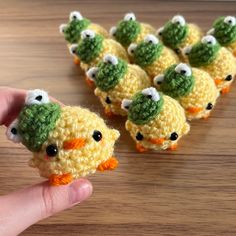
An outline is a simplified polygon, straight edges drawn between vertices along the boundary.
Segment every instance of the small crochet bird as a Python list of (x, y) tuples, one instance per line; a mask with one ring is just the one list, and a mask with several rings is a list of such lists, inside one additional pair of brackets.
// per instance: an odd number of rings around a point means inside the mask
[[(109, 34), (106, 29), (101, 26), (97, 24), (92, 23), (89, 19), (83, 17), (79, 11), (72, 11), (70, 14), (69, 18), (69, 22), (66, 24), (61, 24), (59, 28), (60, 33), (63, 35), (68, 44), (68, 48), (72, 44), (78, 43), (81, 37), (81, 32), (84, 30), (88, 29), (92, 30), (98, 34), (102, 35), (103, 37), (108, 38)], [(80, 62), (77, 57), (74, 57), (74, 60), (75, 64), (79, 64)]]
[(153, 78), (157, 75), (164, 72), (165, 68), (166, 69), (173, 64), (175, 64), (179, 62), (179, 60), (176, 54), (170, 49), (164, 46), (163, 45), (154, 35), (150, 34), (146, 36), (145, 37), (143, 41), (142, 41), (138, 44), (133, 43), (129, 46), (128, 51), (132, 59), (131, 59), (134, 63), (139, 65), (141, 67), (147, 72), (149, 76)]
[(208, 73), (202, 70), (194, 68), (190, 68), (187, 64), (182, 63), (178, 64), (175, 64), (169, 67), (164, 73), (159, 75), (154, 78), (154, 83), (158, 89), (167, 95), (179, 101), (182, 106), (185, 110), (187, 118), (190, 120), (194, 119), (207, 118), (214, 106), (219, 95), (219, 92), (216, 87), (213, 80)]
[(138, 151), (143, 152), (149, 149), (160, 150), (166, 150), (164, 149), (175, 150), (177, 147), (177, 143), (181, 137), (189, 132), (190, 128), (189, 124), (187, 123), (185, 114), (184, 110), (178, 102), (174, 99), (170, 97), (158, 92), (155, 88), (149, 87), (139, 92), (134, 96), (132, 100), (127, 99), (123, 100), (122, 105), (123, 109), (127, 110), (128, 114), (128, 119), (126, 122), (126, 128), (130, 133), (132, 137), (136, 143), (136, 147)]
[(181, 49), (189, 45), (197, 43), (201, 38), (203, 34), (201, 30), (196, 24), (188, 23), (186, 22), (184, 17), (180, 15), (176, 15), (170, 20), (162, 27), (158, 29), (157, 34), (166, 46), (171, 48), (171, 49), (175, 50), (175, 52), (181, 56)]
[(221, 17), (217, 18), (213, 25), (213, 28), (210, 29), (207, 34), (213, 35), (221, 45), (229, 49), (234, 55), (236, 58), (236, 17), (234, 16), (228, 16), (224, 17)]
[(105, 54), (110, 53), (124, 60), (129, 61), (127, 52), (126, 51), (119, 43), (112, 39), (107, 39), (91, 30), (86, 30), (81, 32), (81, 39), (79, 43), (77, 44), (73, 44), (70, 46), (70, 50), (71, 54), (77, 57), (81, 63), (80, 64), (81, 68), (86, 71), (91, 67), (96, 66), (97, 66), (100, 61), (102, 60), (105, 55)]
[(105, 115), (112, 116), (113, 114), (118, 115), (126, 116), (128, 114), (121, 107), (121, 103), (124, 98), (131, 98), (134, 94), (143, 89), (147, 87), (151, 86), (151, 81), (146, 72), (139, 67), (138, 66), (129, 64), (125, 61), (116, 57), (115, 55), (108, 54), (103, 58), (103, 62), (99, 63), (98, 67), (93, 67), (88, 70), (87, 73), (88, 78), (94, 82), (96, 86), (95, 95), (98, 96), (101, 102), (105, 109)]
[(214, 80), (217, 87), (221, 92), (223, 94), (227, 93), (234, 78), (236, 73), (236, 60), (232, 53), (224, 47), (221, 47), (214, 36), (209, 35), (202, 37), (201, 41), (191, 46), (186, 47), (183, 51), (187, 57), (188, 60), (191, 66), (199, 68), (204, 70), (209, 73)]
[(33, 157), (30, 162), (31, 166), (39, 169), (40, 175), (49, 179), (51, 185), (62, 185), (70, 183), (74, 179), (80, 178), (99, 170), (111, 170), (116, 168), (118, 161), (112, 156), (115, 142), (119, 136), (119, 131), (108, 128), (102, 119), (97, 115), (84, 108), (79, 107), (61, 106), (56, 103), (50, 102), (47, 93), (41, 90), (33, 90), (28, 92), (26, 97), (25, 104), (18, 117), (8, 128), (6, 134), (9, 139), (15, 142), (20, 142), (28, 148), (33, 153)]
[(145, 23), (141, 23), (137, 21), (134, 13), (127, 13), (121, 21), (115, 26), (111, 27), (110, 31), (110, 35), (112, 36), (126, 48), (132, 43), (138, 43), (143, 40), (146, 35), (149, 34), (153, 34), (155, 33), (155, 29), (150, 25)]

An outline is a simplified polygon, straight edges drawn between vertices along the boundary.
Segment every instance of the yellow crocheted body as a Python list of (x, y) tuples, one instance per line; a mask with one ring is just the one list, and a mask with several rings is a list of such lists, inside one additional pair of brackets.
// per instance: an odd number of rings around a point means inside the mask
[[(163, 150), (167, 149), (174, 145), (176, 145), (178, 141), (181, 137), (189, 132), (190, 128), (188, 122), (187, 124), (184, 110), (177, 101), (168, 96), (163, 95), (164, 103), (162, 110), (155, 118), (148, 123), (143, 125), (137, 125), (128, 120), (126, 122), (126, 128), (130, 133), (132, 137), (138, 145), (140, 145), (146, 149)], [(170, 135), (175, 131), (178, 135), (178, 139), (174, 141), (170, 141)], [(136, 136), (139, 131), (142, 134), (144, 138), (142, 141), (137, 141)], [(160, 144), (155, 144), (149, 140), (163, 139), (163, 142)]]
[[(107, 113), (112, 113), (117, 115), (126, 116), (128, 113), (121, 108), (121, 103), (123, 99), (130, 99), (134, 94), (143, 89), (148, 87), (152, 84), (151, 83), (150, 79), (146, 73), (146, 72), (136, 65), (134, 65), (128, 64), (128, 69), (126, 74), (115, 87), (107, 92), (102, 91), (98, 88), (95, 89), (95, 95), (98, 96)], [(112, 103), (108, 104), (105, 101), (108, 96), (111, 102)]]
[(102, 35), (103, 37), (108, 38), (110, 37), (109, 34), (106, 29), (101, 26), (97, 24), (91, 23), (88, 27), (87, 29), (93, 30), (96, 34)]
[(192, 68), (193, 75), (195, 78), (195, 83), (192, 92), (186, 96), (184, 96), (179, 99), (178, 99), (183, 108), (185, 109), (186, 115), (189, 120), (196, 119), (204, 118), (208, 117), (211, 111), (211, 109), (206, 109), (208, 104), (210, 103), (214, 106), (219, 95), (219, 92), (216, 87), (214, 82), (208, 73), (202, 70), (194, 68)]
[(235, 57), (236, 57), (236, 39), (235, 41), (228, 45), (227, 46), (228, 49), (232, 52)]
[[(79, 178), (95, 172), (98, 166), (108, 160), (113, 155), (113, 145), (119, 136), (119, 132), (113, 129), (109, 129), (101, 118), (97, 115), (84, 108), (67, 106), (62, 108), (60, 118), (57, 120), (55, 129), (50, 132), (47, 141), (42, 146), (40, 151), (33, 154), (33, 157), (30, 161), (30, 166), (38, 168), (42, 177), (50, 178), (51, 175), (58, 175), (69, 174), (74, 178)], [(84, 146), (78, 149), (71, 149), (69, 150), (65, 149), (65, 141), (69, 141), (76, 138), (80, 138), (84, 140)], [(56, 144), (59, 150), (57, 156), (49, 159), (46, 158), (46, 147), (51, 144)], [(95, 141), (92, 136), (95, 130), (102, 132), (102, 140), (98, 142)]]
[(93, 60), (88, 64), (81, 62), (81, 68), (86, 71), (91, 67), (96, 66), (97, 66), (100, 61), (102, 61), (103, 57), (107, 54), (111, 54), (128, 62), (129, 62), (129, 60), (128, 55), (126, 51), (121, 45), (121, 44), (112, 39), (104, 39), (103, 42), (103, 48), (99, 55)]
[(207, 71), (216, 82), (217, 86), (218, 89), (221, 90), (227, 87), (229, 87), (233, 80), (229, 81), (225, 80), (225, 79), (228, 75), (232, 75), (233, 79), (235, 75), (236, 73), (236, 60), (235, 58), (229, 50), (224, 47), (222, 47), (219, 51), (216, 59), (210, 64), (209, 65), (200, 67), (200, 69)]
[(155, 30), (156, 32), (155, 27), (154, 29), (151, 25), (144, 23), (140, 23), (141, 28), (141, 32), (139, 33), (137, 37), (134, 41), (133, 43), (139, 43), (144, 40), (145, 36), (148, 34), (155, 34)]
[(179, 59), (177, 55), (170, 49), (164, 46), (163, 50), (159, 58), (152, 63), (151, 65), (147, 66), (144, 68), (145, 70), (151, 78), (155, 77), (155, 76), (164, 72), (167, 68), (173, 64), (177, 64), (179, 61)]
[(192, 23), (188, 24), (188, 32), (187, 36), (183, 42), (181, 43), (180, 48), (183, 48), (187, 46), (192, 45), (196, 43), (201, 40), (202, 36), (203, 36), (203, 32), (202, 31), (196, 24), (190, 24)]

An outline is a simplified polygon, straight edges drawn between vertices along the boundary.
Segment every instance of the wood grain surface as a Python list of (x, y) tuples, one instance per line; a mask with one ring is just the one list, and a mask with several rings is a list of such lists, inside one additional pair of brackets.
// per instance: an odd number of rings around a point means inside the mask
[[(124, 128), (124, 119), (107, 120), (109, 124), (120, 130), (122, 135), (117, 145), (116, 154), (120, 161), (120, 167), (114, 172), (101, 174), (101, 172), (89, 177), (94, 186), (94, 194), (87, 202), (40, 222), (26, 230), (22, 235), (26, 236), (45, 235), (119, 235), (236, 235), (236, 89), (234, 84), (231, 93), (219, 99), (218, 103), (210, 119), (191, 122), (192, 127), (189, 135), (181, 140), (179, 150), (175, 152), (153, 152), (142, 154), (136, 152), (133, 142)], [(58, 31), (59, 24), (67, 21), (69, 12), (73, 10), (79, 10), (94, 22), (101, 24), (108, 29), (118, 21), (128, 11), (134, 11), (140, 21), (148, 22), (157, 28), (173, 15), (180, 12), (190, 21), (198, 23), (204, 30), (208, 29), (215, 18), (220, 15), (235, 15), (236, 2), (190, 1), (150, 1), (127, 0), (111, 1), (106, 0), (98, 1), (44, 0), (38, 1), (28, 0), (2, 1), (0, 7), (0, 85), (27, 89), (42, 88), (49, 91), (51, 95), (67, 104), (83, 106), (101, 114), (105, 119), (102, 107), (90, 88), (84, 83), (82, 71), (74, 65), (63, 38)], [(36, 171), (27, 166), (27, 162), (31, 155), (27, 150), (6, 140), (4, 127), (0, 127), (0, 194), (5, 194), (37, 182), (41, 181)]]

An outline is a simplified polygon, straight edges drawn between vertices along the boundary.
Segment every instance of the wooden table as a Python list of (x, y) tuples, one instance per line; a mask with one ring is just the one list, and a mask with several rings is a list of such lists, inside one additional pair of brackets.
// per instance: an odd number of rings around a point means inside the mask
[[(225, 96), (220, 99), (210, 119), (192, 122), (191, 133), (182, 141), (179, 150), (175, 152), (153, 152), (142, 154), (136, 152), (133, 142), (124, 128), (124, 119), (109, 120), (108, 123), (120, 130), (122, 135), (117, 145), (116, 153), (120, 161), (120, 167), (115, 172), (94, 175), (89, 178), (94, 184), (94, 194), (87, 202), (43, 221), (27, 229), (22, 236), (37, 235), (148, 235), (236, 235), (236, 110), (236, 89), (234, 85), (230, 94)], [(103, 115), (103, 110), (92, 90), (84, 83), (82, 71), (74, 65), (63, 38), (58, 31), (59, 24), (67, 21), (69, 12), (76, 9), (81, 11), (84, 15), (107, 28), (111, 27), (128, 11), (134, 11), (140, 21), (146, 21), (158, 28), (169, 18), (176, 13), (181, 13), (190, 21), (197, 22), (204, 30), (208, 29), (215, 18), (220, 15), (235, 15), (236, 2), (188, 1), (153, 1), (149, 0), (141, 1), (136, 0), (102, 1), (52, 1), (9, 0), (0, 2), (0, 71), (1, 75), (0, 84), (15, 87), (28, 89), (33, 88), (42, 88), (49, 91), (51, 95), (67, 104), (84, 106)], [(4, 134), (5, 130), (2, 126), (0, 132), (0, 194), (6, 194), (14, 190), (40, 181), (37, 172), (27, 166), (27, 162), (31, 155), (26, 149), (7, 141)]]

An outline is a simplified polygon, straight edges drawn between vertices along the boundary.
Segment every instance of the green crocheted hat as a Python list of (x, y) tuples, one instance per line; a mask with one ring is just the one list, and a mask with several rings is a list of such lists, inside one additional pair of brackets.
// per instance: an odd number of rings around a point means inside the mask
[(122, 45), (126, 47), (132, 43), (137, 37), (138, 35), (141, 31), (141, 26), (139, 22), (137, 21), (136, 20), (135, 16), (133, 13), (130, 13), (126, 14), (123, 20), (119, 22), (117, 27), (115, 30), (114, 34), (113, 34), (117, 41), (121, 43)]
[(216, 59), (220, 46), (219, 44), (213, 36), (209, 35), (208, 36), (204, 36), (201, 40), (201, 42), (196, 43), (191, 49), (191, 50), (188, 54), (188, 58), (191, 65), (196, 67), (205, 66), (210, 64)]
[(144, 41), (138, 44), (133, 53), (133, 58), (136, 64), (137, 64), (142, 67), (146, 67), (146, 66), (150, 65), (159, 58), (162, 52), (163, 48), (163, 46), (154, 35), (147, 35), (144, 40)]
[(185, 22), (184, 18), (181, 16), (174, 16), (171, 21), (168, 21), (164, 26), (159, 34), (161, 35), (162, 40), (165, 45), (173, 49), (174, 49), (178, 48), (180, 44), (184, 41), (187, 36), (188, 32), (188, 26)]
[(79, 43), (76, 48), (74, 53), (78, 56), (81, 61), (85, 63), (89, 63), (93, 60), (99, 55), (103, 48), (103, 43), (104, 37), (95, 33), (94, 31), (90, 30), (86, 30), (81, 32), (81, 39)]
[(195, 82), (195, 77), (193, 76), (191, 68), (187, 65), (183, 63), (179, 63), (181, 64), (176, 65), (178, 64), (173, 65), (166, 69), (164, 75), (161, 75), (154, 78), (155, 83), (157, 84), (162, 92), (174, 98), (179, 98), (183, 96), (185, 96), (192, 92)]
[(226, 46), (236, 40), (236, 18), (232, 16), (229, 16), (225, 17), (220, 17), (215, 21), (213, 26), (214, 28), (214, 32), (213, 34), (216, 38), (218, 42), (222, 45)]
[(71, 12), (70, 16), (70, 20), (68, 24), (66, 25), (62, 24), (60, 27), (60, 31), (64, 34), (65, 40), (72, 44), (73, 43), (78, 43), (79, 40), (81, 36), (81, 32), (87, 28), (90, 24), (91, 23), (89, 19), (85, 18), (83, 18), (79, 12), (73, 11), (75, 12)]
[(143, 90), (135, 95), (128, 109), (128, 118), (129, 120), (137, 125), (142, 125), (147, 123), (154, 119), (161, 112), (164, 102), (164, 100), (162, 94), (158, 92), (155, 88), (151, 87)]
[(127, 72), (127, 67), (128, 67), (127, 63), (123, 60), (119, 59), (112, 55), (108, 54), (103, 59), (104, 61), (100, 63), (98, 67), (98, 71), (96, 75), (95, 83), (97, 87), (101, 90), (106, 92), (114, 88), (124, 77)]
[(51, 131), (55, 128), (56, 122), (59, 119), (61, 111), (61, 108), (59, 104), (49, 102), (49, 99), (47, 93), (41, 90), (34, 90), (28, 92), (26, 99), (26, 103), (19, 115), (17, 125), (14, 124), (10, 125), (10, 133), (14, 142), (14, 135), (20, 137), (20, 141), (32, 152), (36, 152), (40, 151), (42, 145), (47, 139), (50, 131)]

